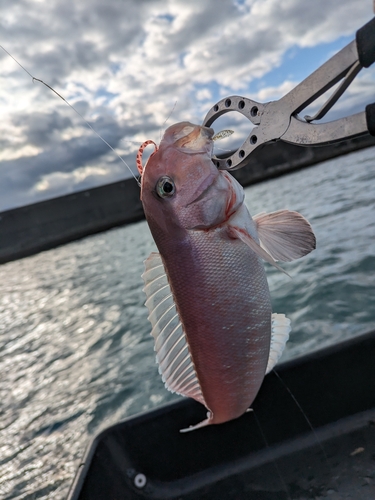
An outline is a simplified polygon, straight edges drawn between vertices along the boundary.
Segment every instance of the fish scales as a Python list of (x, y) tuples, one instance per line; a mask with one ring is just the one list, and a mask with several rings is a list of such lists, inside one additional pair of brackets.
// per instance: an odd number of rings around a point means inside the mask
[(266, 375), (278, 361), (289, 335), (290, 321), (282, 314), (272, 314), (270, 295), (261, 258), (278, 267), (275, 260), (288, 261), (304, 256), (315, 247), (315, 237), (309, 223), (297, 212), (282, 210), (268, 214), (260, 214), (252, 219), (244, 203), (243, 189), (231, 175), (217, 169), (211, 160), (213, 130), (186, 122), (167, 128), (160, 145), (150, 157), (145, 167), (138, 160), (138, 167), (141, 174), (141, 196), (147, 220), (160, 254), (153, 253), (145, 262), (145, 290), (160, 371), (167, 388), (180, 394), (191, 397), (204, 404), (208, 410), (207, 419), (187, 430), (224, 422), (241, 416), (252, 403)]
[[(188, 342), (190, 350), (206, 404), (214, 416), (213, 424), (235, 418), (245, 412), (258, 391), (264, 376), (269, 354), (271, 325), (271, 302), (263, 266), (259, 259), (245, 244), (238, 240), (233, 243), (226, 234), (225, 229), (217, 229), (211, 232), (196, 231), (189, 235), (189, 246), (185, 241), (179, 245), (174, 244), (174, 252), (163, 258), (167, 269), (171, 287)], [(243, 313), (250, 310), (251, 314)]]

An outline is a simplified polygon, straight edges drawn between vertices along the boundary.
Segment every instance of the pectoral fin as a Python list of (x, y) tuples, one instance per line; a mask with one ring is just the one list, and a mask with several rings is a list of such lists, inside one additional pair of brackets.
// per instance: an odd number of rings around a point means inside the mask
[(284, 262), (288, 262), (303, 257), (312, 251), (316, 246), (316, 239), (310, 224), (302, 215), (294, 211), (284, 210), (268, 213), (261, 213), (253, 217), (261, 245), (274, 259)]
[(288, 273), (277, 264), (272, 256), (256, 242), (248, 232), (244, 229), (238, 227), (232, 226), (229, 229), (229, 233), (231, 237), (237, 238), (241, 240), (253, 250), (258, 256), (266, 261), (290, 277)]

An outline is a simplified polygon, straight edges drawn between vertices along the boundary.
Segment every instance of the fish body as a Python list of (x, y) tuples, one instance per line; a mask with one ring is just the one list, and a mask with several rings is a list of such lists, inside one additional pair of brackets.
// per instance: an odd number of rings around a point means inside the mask
[[(244, 203), (243, 189), (229, 173), (218, 170), (211, 160), (213, 129), (182, 122), (167, 129), (158, 149), (152, 154), (142, 173), (141, 196), (147, 220), (160, 254), (153, 253), (146, 262), (144, 277), (147, 301), (160, 371), (167, 387), (171, 390), (198, 400), (208, 408), (208, 419), (190, 429), (210, 424), (218, 424), (239, 417), (250, 407), (261, 385), (266, 372), (272, 368), (280, 356), (290, 330), (290, 323), (284, 315), (272, 315), (270, 295), (261, 257), (275, 264), (272, 251), (279, 257), (281, 246), (287, 255), (285, 261), (308, 253), (316, 243), (311, 228), (305, 219), (295, 212), (283, 211), (268, 215), (260, 214), (260, 220), (266, 234), (265, 240), (272, 249), (271, 253), (261, 246), (257, 221), (252, 219)], [(276, 226), (292, 226), (299, 236), (296, 248), (288, 249), (288, 245), (293, 247), (290, 236), (285, 237), (285, 227), (277, 237), (284, 242), (277, 251), (269, 234), (276, 222)]]

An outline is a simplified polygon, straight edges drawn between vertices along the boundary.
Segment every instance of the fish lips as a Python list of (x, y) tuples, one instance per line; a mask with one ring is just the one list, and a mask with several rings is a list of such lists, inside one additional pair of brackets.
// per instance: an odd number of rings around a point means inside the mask
[(182, 152), (191, 155), (197, 154), (208, 153), (211, 157), (213, 149), (213, 142), (212, 138), (214, 134), (213, 128), (200, 126), (193, 129), (189, 135), (183, 136), (177, 140), (173, 143), (172, 147)]

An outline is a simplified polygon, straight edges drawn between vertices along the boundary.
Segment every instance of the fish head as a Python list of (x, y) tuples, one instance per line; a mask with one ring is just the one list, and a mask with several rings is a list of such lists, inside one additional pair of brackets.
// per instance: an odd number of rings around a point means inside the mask
[(196, 125), (189, 122), (182, 122), (170, 126), (165, 132), (160, 144), (160, 148), (166, 148), (170, 146), (184, 153), (189, 154), (207, 153), (211, 157), (213, 149), (213, 141), (214, 131), (212, 128)]
[(213, 142), (212, 138), (214, 133), (213, 129), (206, 127), (192, 124), (187, 121), (170, 126), (165, 132), (158, 149), (149, 159), (142, 174), (141, 197), (147, 219), (151, 228), (156, 225), (163, 230), (168, 230), (180, 228), (193, 230), (206, 229), (220, 225), (227, 220), (229, 215), (243, 203), (243, 192), (241, 187), (227, 172), (219, 171), (212, 161)]

